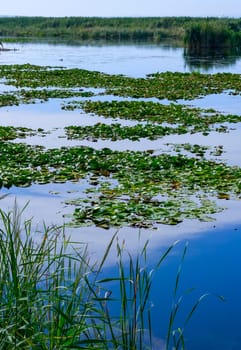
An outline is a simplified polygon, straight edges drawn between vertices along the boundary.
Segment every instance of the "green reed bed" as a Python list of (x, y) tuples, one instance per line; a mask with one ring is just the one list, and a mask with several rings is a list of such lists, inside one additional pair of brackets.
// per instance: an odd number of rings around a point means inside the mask
[[(175, 244), (165, 250), (152, 268), (148, 267), (147, 259), (148, 255), (148, 241), (135, 255), (130, 255), (126, 249), (124, 241), (120, 242), (115, 234), (108, 244), (101, 260), (95, 263), (89, 256), (87, 246), (83, 244), (71, 243), (64, 233), (63, 228), (53, 227), (44, 227), (42, 232), (34, 232), (31, 220), (22, 221), (22, 211), (15, 206), (8, 214), (0, 210), (1, 227), (0, 232), (0, 259), (1, 263), (0, 278), (0, 349), (48, 350), (75, 349), (118, 349), (123, 350), (152, 349), (152, 332), (150, 298), (154, 273), (158, 270), (173, 249)], [(181, 301), (176, 302), (181, 270), (181, 264), (174, 282), (173, 301), (169, 321), (167, 320), (167, 335), (165, 349), (184, 349), (184, 330), (176, 325), (176, 315)], [(116, 254), (116, 271), (111, 277), (108, 271), (105, 278), (105, 266), (112, 251)], [(187, 314), (186, 322), (189, 320), (201, 300), (201, 298)], [(112, 290), (117, 283), (118, 287), (118, 292)], [(186, 247), (181, 260), (183, 260), (186, 253)]]
[(154, 18), (148, 17), (143, 18), (125, 17), (114, 18), (82, 17), (67, 17), (63, 18), (39, 17), (13, 17), (9, 18), (1, 17), (0, 24), (1, 35), (8, 37), (4, 40), (12, 42), (22, 40), (29, 41), (39, 39), (48, 38), (48, 40), (66, 40), (79, 43), (94, 41), (108, 41), (112, 42), (127, 41), (131, 42), (142, 41), (159, 42), (164, 39), (169, 38), (183, 40), (184, 32), (183, 23), (193, 22), (187, 18)]
[(211, 48), (228, 47), (239, 48), (240, 38), (240, 18), (190, 17), (117, 17), (113, 18), (99, 17), (25, 17), (21, 17), (1, 17), (0, 22), (0, 31), (5, 41), (10, 42), (22, 41), (41, 40), (46, 37), (49, 40), (66, 40), (79, 43), (93, 42), (112, 42), (116, 43), (123, 42), (143, 42), (158, 43), (172, 40), (176, 40), (178, 45), (187, 45), (196, 48), (207, 46)]
[[(65, 249), (68, 242), (63, 240), (59, 248), (59, 231), (54, 228), (46, 228), (39, 242), (35, 243), (35, 238), (32, 234), (31, 221), (25, 221), (22, 228), (20, 224), (21, 213), (15, 208), (12, 212), (7, 213), (1, 212), (1, 220), (3, 225), (0, 232), (1, 269), (0, 278), (1, 282), (0, 333), (0, 339), (1, 349), (58, 349), (67, 348), (76, 342), (76, 334), (86, 329), (83, 318), (89, 307), (79, 300), (87, 292), (84, 288), (77, 293), (77, 284), (85, 274), (84, 264), (80, 264), (78, 269), (75, 265), (75, 259), (70, 258), (65, 262)], [(72, 274), (76, 277), (72, 282), (71, 278)], [(79, 310), (75, 308), (78, 303)]]
[(204, 49), (215, 50), (219, 49), (232, 48), (237, 50), (237, 52), (241, 42), (240, 27), (240, 22), (234, 23), (231, 21), (221, 22), (216, 19), (212, 19), (212, 20), (200, 22), (193, 23), (186, 31), (184, 41), (187, 46), (188, 50), (190, 54), (201, 54)]

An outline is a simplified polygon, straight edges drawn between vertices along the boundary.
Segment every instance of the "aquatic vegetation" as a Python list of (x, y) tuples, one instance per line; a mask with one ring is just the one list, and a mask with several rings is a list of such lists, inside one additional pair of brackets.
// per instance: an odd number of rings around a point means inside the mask
[(108, 101), (94, 101), (89, 100), (85, 101), (70, 101), (61, 108), (68, 110), (81, 109), (88, 113), (93, 113), (104, 117), (119, 118), (129, 120), (145, 121), (159, 123), (180, 124), (184, 124), (188, 126), (205, 123), (209, 124), (223, 121), (220, 116), (215, 110), (207, 109), (194, 108), (182, 105), (172, 103), (168, 105), (149, 101), (119, 101), (115, 100), (110, 102)]
[[(147, 137), (152, 134), (153, 138), (170, 134), (179, 134), (203, 132), (208, 134), (210, 131), (225, 132), (229, 129), (227, 125), (219, 125), (224, 122), (233, 123), (237, 123), (241, 122), (241, 115), (222, 114), (212, 109), (193, 108), (188, 106), (175, 104), (165, 105), (159, 103), (142, 101), (92, 101), (89, 100), (85, 101), (78, 101), (70, 102), (62, 108), (69, 110), (80, 108), (88, 113), (93, 113), (108, 118), (143, 121), (150, 122), (144, 126), (133, 127), (133, 132), (135, 129), (137, 137), (139, 134), (138, 129), (143, 130), (147, 136), (139, 136), (140, 137)], [(68, 136), (75, 137), (83, 135), (89, 136), (90, 132), (95, 138), (95, 131), (98, 138), (98, 132), (101, 138), (107, 138), (109, 126), (97, 124), (95, 127), (87, 127), (78, 131), (72, 127), (67, 129)], [(158, 126), (155, 124), (162, 124), (166, 122), (169, 126)], [(101, 136), (101, 130), (103, 130), (103, 136)], [(109, 139), (111, 134), (111, 129), (109, 132)], [(112, 124), (114, 134), (114, 124)], [(122, 127), (124, 133), (125, 128)], [(176, 127), (169, 127), (173, 125)], [(104, 129), (106, 130), (106, 137)], [(150, 133), (146, 130), (150, 130)], [(150, 124), (152, 121), (153, 125)], [(117, 129), (117, 124), (115, 124)]]
[[(0, 145), (0, 186), (9, 188), (14, 185), (26, 187), (32, 184), (63, 183), (70, 181), (77, 182), (81, 179), (86, 179), (88, 187), (77, 200), (67, 202), (76, 206), (71, 218), (73, 225), (95, 225), (105, 228), (115, 226), (130, 225), (136, 227), (154, 227), (157, 223), (176, 224), (186, 219), (213, 220), (211, 215), (221, 210), (215, 203), (215, 199), (239, 199), (241, 195), (241, 169), (237, 167), (230, 167), (220, 162), (205, 159), (205, 153), (209, 150), (215, 157), (223, 153), (221, 146), (212, 150), (196, 145), (175, 145), (172, 150), (178, 154), (156, 154), (151, 150), (145, 152), (115, 151), (106, 148), (99, 150), (87, 147), (67, 147), (48, 149), (44, 147), (13, 143), (4, 141), (37, 133), (44, 135), (42, 128), (36, 131), (10, 128), (1, 128), (2, 138)], [(198, 73), (183, 74), (179, 73), (157, 73), (141, 79), (130, 78), (83, 70), (25, 65), (1, 66), (0, 74), (7, 82), (21, 88), (13, 93), (21, 102), (28, 103), (38, 100), (44, 101), (50, 98), (87, 97), (92, 96), (91, 92), (83, 90), (83, 87), (107, 89), (103, 93), (109, 92), (126, 96), (144, 97), (149, 96), (172, 98), (190, 98), (198, 95), (219, 92), (232, 87), (232, 92), (239, 93), (241, 86), (240, 76), (233, 74), (202, 75)], [(224, 115), (212, 109), (201, 109), (173, 103), (166, 105), (149, 101), (102, 101), (81, 100), (68, 103), (63, 108), (71, 110), (77, 108), (89, 114), (93, 113), (105, 117), (136, 120), (137, 125), (124, 127), (117, 123), (106, 125), (101, 123), (91, 126), (70, 126), (65, 128), (68, 138), (88, 139), (94, 141), (101, 139), (119, 140), (123, 139), (138, 140), (145, 137), (152, 140), (166, 135), (201, 132), (206, 135), (212, 130), (220, 132), (228, 132), (228, 123), (237, 123), (241, 121), (241, 117), (234, 115)], [(180, 152), (186, 152), (186, 157)]]
[(108, 125), (102, 123), (98, 123), (93, 126), (69, 126), (65, 128), (66, 134), (69, 139), (87, 139), (92, 141), (96, 141), (99, 139), (109, 139), (113, 141), (127, 139), (134, 141), (140, 140), (140, 138), (147, 138), (151, 140), (154, 140), (163, 136), (173, 134), (183, 134), (188, 132), (187, 128), (181, 126), (173, 127), (166, 127), (149, 123), (144, 125), (140, 124), (130, 127), (121, 125), (117, 123)]
[(36, 90), (32, 89), (24, 90), (26, 89), (20, 89), (17, 94), (19, 97), (19, 102), (24, 103), (33, 103), (37, 100), (46, 101), (51, 98), (67, 98), (76, 96), (81, 97), (90, 97), (94, 96), (94, 93), (90, 91), (83, 91), (83, 89), (74, 90), (68, 89), (34, 89)]
[(0, 21), (0, 28), (2, 35), (7, 37), (6, 41), (11, 41), (21, 40), (30, 41), (39, 38), (43, 38), (63, 40), (67, 39), (68, 42), (77, 43), (85, 41), (96, 41), (96, 40), (117, 42), (124, 41), (140, 41), (159, 42), (167, 38), (182, 39), (184, 34), (184, 30), (183, 26), (185, 22), (190, 22), (190, 19), (169, 18), (130, 18), (120, 18), (77, 17), (57, 17), (53, 18), (49, 17), (15, 17), (11, 18), (3, 17)]
[[(153, 225), (157, 222), (168, 223), (177, 223), (186, 218), (199, 218), (203, 220), (210, 220), (204, 215), (216, 212), (220, 210), (215, 204), (208, 200), (208, 195), (212, 198), (239, 198), (241, 194), (241, 169), (237, 167), (230, 167), (224, 164), (197, 158), (189, 158), (180, 154), (176, 155), (163, 154), (155, 155), (150, 152), (119, 152), (108, 149), (96, 150), (86, 147), (76, 147), (45, 150), (43, 147), (3, 142), (0, 145), (0, 185), (8, 188), (14, 185), (19, 186), (28, 186), (32, 183), (42, 183), (74, 181), (94, 175), (95, 179), (91, 176), (89, 180), (89, 187), (83, 195), (79, 202), (81, 209), (77, 208), (74, 214), (74, 221), (80, 225), (85, 224), (100, 224), (104, 220), (108, 221), (109, 227), (118, 223), (137, 226)], [(112, 179), (118, 182), (108, 184)]]
[(50, 67), (38, 66), (27, 64), (22, 65), (2, 65), (0, 71), (0, 77), (3, 77), (7, 79), (7, 84), (18, 87), (39, 88), (48, 87), (67, 88), (65, 89), (84, 87), (101, 87), (108, 83), (112, 83), (112, 80), (116, 80), (121, 79), (121, 76), (113, 76), (106, 74), (98, 72), (85, 70), (81, 69), (66, 69), (63, 67)]
[(196, 23), (187, 28), (185, 35), (184, 41), (188, 48), (189, 53), (201, 54), (203, 49), (207, 49), (211, 50), (230, 47), (239, 49), (241, 41), (240, 28), (240, 24), (233, 25), (227, 21), (225, 24), (215, 19), (212, 20), (205, 22)]
[(28, 128), (22, 127), (3, 126), (0, 126), (0, 140), (2, 141), (13, 140), (17, 138), (24, 138), (27, 136), (33, 136), (37, 134), (41, 134), (42, 136), (45, 134), (43, 129), (33, 130)]
[[(188, 133), (203, 132), (206, 136), (212, 129), (209, 125), (194, 127), (189, 127), (185, 125), (178, 125), (174, 127), (163, 126), (150, 123), (144, 125), (140, 124), (130, 127), (121, 125), (117, 123), (108, 125), (103, 123), (98, 123), (92, 126), (71, 126), (65, 127), (65, 131), (68, 139), (77, 139), (81, 140), (86, 139), (90, 141), (96, 142), (98, 139), (115, 141), (119, 140), (128, 139), (132, 141), (138, 141), (142, 138), (147, 138), (151, 140), (155, 140), (162, 137), (175, 134), (179, 135)], [(227, 132), (229, 127), (213, 127), (213, 131), (214, 130), (220, 132)]]
[[(54, 40), (60, 40), (79, 44), (87, 41), (114, 42), (145, 42), (156, 43), (174, 40), (174, 44), (183, 45), (186, 41), (186, 45), (194, 40), (200, 32), (208, 38), (203, 38), (202, 42), (211, 44), (219, 38), (219, 47), (221, 41), (228, 45), (236, 47), (239, 42), (240, 23), (239, 18), (201, 18), (193, 17), (126, 17), (111, 18), (85, 17), (53, 17), (2, 17), (0, 20), (0, 27), (1, 35), (6, 42), (25, 41), (29, 41), (46, 38)], [(194, 29), (200, 28), (198, 31)]]
[(90, 91), (84, 91), (81, 89), (76, 90), (72, 89), (44, 89), (22, 89), (9, 93), (4, 93), (0, 94), (0, 107), (6, 106), (10, 106), (22, 104), (35, 103), (36, 101), (45, 102), (52, 98), (62, 98), (77, 97), (75, 96), (82, 97), (90, 97), (94, 96), (94, 93)]
[(6, 93), (2, 93), (1, 95), (0, 93), (0, 107), (5, 106), (17, 105), (19, 104), (19, 100), (18, 100), (17, 96), (16, 96), (13, 94)]
[(156, 73), (149, 75), (145, 78), (132, 78), (119, 75), (110, 75), (99, 72), (80, 69), (72, 69), (56, 68), (27, 65), (11, 65), (13, 66), (2, 65), (0, 71), (0, 77), (5, 78), (7, 84), (13, 85), (17, 87), (27, 87), (31, 88), (44, 87), (73, 88), (79, 88), (88, 87), (105, 89), (105, 94), (110, 94), (120, 96), (126, 96), (138, 98), (153, 97), (160, 99), (166, 98), (170, 100), (185, 99), (189, 100), (200, 96), (204, 96), (214, 93), (220, 93), (226, 91), (231, 94), (240, 94), (241, 90), (241, 82), (239, 74), (221, 73), (211, 75), (194, 72), (192, 73), (166, 72), (162, 73)]
[(211, 156), (218, 157), (220, 156), (225, 152), (222, 145), (220, 145), (213, 147), (187, 143), (183, 144), (167, 143), (166, 145), (173, 151), (179, 153), (183, 153), (183, 151), (192, 155), (194, 155), (197, 157), (205, 157), (209, 156), (209, 159)]
[[(95, 262), (89, 254), (87, 244), (72, 242), (66, 236), (62, 227), (44, 227), (42, 234), (33, 230), (31, 220), (22, 221), (24, 207), (21, 211), (15, 203), (14, 209), (6, 213), (0, 210), (1, 227), (0, 232), (0, 261), (2, 267), (0, 271), (0, 292), (1, 296), (0, 305), (0, 344), (3, 349), (51, 349), (95, 349), (106, 350), (113, 348), (140, 350), (151, 347), (153, 334), (152, 325), (152, 311), (150, 305), (150, 300), (154, 277), (168, 258), (171, 252), (176, 248), (177, 242), (162, 250), (156, 260), (149, 267), (148, 240), (132, 254), (128, 251), (125, 242), (121, 242), (116, 234), (111, 238), (100, 260)], [(182, 264), (187, 252), (187, 243), (183, 250), (178, 270), (174, 278), (175, 286), (174, 291), (170, 290), (175, 306), (170, 307), (171, 311), (166, 320), (167, 330), (162, 329), (158, 335), (167, 333), (164, 341), (167, 350), (174, 344), (178, 344), (178, 339), (182, 341), (182, 349), (185, 342), (184, 328), (205, 294), (196, 301), (190, 312), (186, 311), (186, 322), (179, 324), (176, 317), (180, 300), (176, 303)], [(115, 257), (115, 268), (110, 272), (107, 265), (109, 257), (113, 252)], [(182, 330), (181, 334), (177, 334), (176, 327)], [(163, 303), (159, 297), (158, 303)], [(179, 346), (174, 347), (178, 350)]]
[(148, 75), (146, 79), (142, 78), (125, 80), (120, 87), (116, 84), (115, 88), (107, 88), (106, 92), (110, 94), (122, 96), (127, 96), (139, 98), (155, 97), (159, 99), (167, 99), (175, 101), (179, 99), (190, 100), (199, 97), (205, 96), (210, 94), (219, 93), (229, 90), (229, 94), (240, 94), (241, 88), (240, 74), (223, 73), (219, 73), (211, 75), (207, 74), (201, 74), (197, 72), (188, 73), (172, 72), (165, 72), (163, 73), (156, 73)]
[(198, 219), (201, 221), (215, 221), (208, 215), (223, 211), (214, 202), (206, 199), (197, 202), (185, 199), (185, 197), (178, 199), (170, 197), (168, 200), (156, 200), (148, 197), (147, 190), (142, 198), (135, 198), (132, 192), (132, 198), (128, 199), (127, 195), (122, 199), (120, 196), (114, 197), (114, 195), (110, 196), (95, 198), (72, 201), (66, 203), (78, 205), (74, 212), (71, 226), (80, 226), (93, 225), (106, 229), (113, 227), (129, 226), (141, 228), (154, 228), (158, 224), (175, 225), (181, 222), (185, 219)]

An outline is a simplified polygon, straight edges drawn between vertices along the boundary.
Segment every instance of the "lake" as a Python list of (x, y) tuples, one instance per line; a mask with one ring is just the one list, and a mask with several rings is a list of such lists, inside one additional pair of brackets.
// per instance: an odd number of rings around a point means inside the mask
[[(193, 304), (202, 294), (211, 293), (202, 302), (188, 324), (185, 331), (187, 349), (192, 350), (210, 349), (215, 350), (239, 350), (241, 346), (240, 326), (241, 292), (241, 202), (233, 199), (217, 201), (227, 209), (214, 215), (215, 222), (202, 222), (195, 220), (187, 220), (175, 226), (159, 225), (156, 230), (146, 229), (141, 230), (141, 243), (150, 238), (149, 248), (150, 264), (161, 255), (166, 248), (176, 240), (180, 240), (161, 268), (154, 281), (154, 291), (152, 297), (154, 321), (153, 326), (156, 349), (162, 349), (167, 317), (172, 303), (171, 297), (177, 272), (185, 242), (190, 242), (182, 268), (179, 295), (186, 295), (177, 320), (182, 325)], [(117, 45), (82, 45), (39, 43), (5, 44), (16, 51), (0, 52), (0, 64), (31, 64), (95, 70), (111, 74), (120, 74), (136, 77), (143, 77), (150, 73), (170, 71), (189, 72), (195, 70), (209, 74), (221, 72), (241, 73), (241, 57), (218, 57), (194, 59), (185, 57), (183, 49), (170, 46), (139, 44)], [(61, 107), (62, 99), (50, 99), (48, 102), (0, 108), (0, 124), (36, 128), (41, 127), (51, 132), (44, 137), (34, 136), (26, 138), (25, 143), (36, 144), (52, 148), (64, 146), (83, 145), (99, 149), (106, 147), (117, 150), (153, 150), (157, 152), (169, 151), (168, 144), (189, 142), (195, 144), (215, 146), (222, 145), (225, 151), (221, 158), (226, 164), (241, 166), (240, 148), (241, 150), (240, 123), (227, 133), (211, 132), (206, 136), (201, 133), (190, 135), (171, 135), (152, 141), (144, 139), (140, 141), (74, 141), (63, 138), (63, 127), (70, 125), (90, 125), (103, 120), (103, 118), (86, 114), (80, 117), (80, 111), (63, 111)], [(86, 187), (85, 179), (77, 183), (36, 185), (26, 188), (13, 187), (9, 189), (1, 189), (1, 195), (10, 194), (1, 201), (1, 208), (7, 210), (12, 207), (15, 197), (20, 207), (29, 202), (24, 214), (27, 218), (34, 217), (34, 223), (40, 230), (44, 220), (48, 224), (64, 224), (72, 208), (64, 202), (69, 199), (76, 199)], [(67, 229), (73, 240), (89, 243), (89, 249), (96, 257), (100, 257), (116, 229), (105, 230), (100, 228), (88, 227), (84, 228)], [(216, 94), (189, 101), (190, 105), (205, 108), (213, 108), (223, 113), (241, 114), (241, 96), (232, 96), (225, 94)], [(139, 229), (125, 228), (118, 229), (120, 240), (124, 240), (130, 252), (134, 254), (139, 243)], [(115, 264), (114, 253), (108, 261), (108, 268), (110, 272)], [(2, 92), (14, 89), (1, 83), (0, 87)], [(225, 299), (225, 303), (216, 296), (221, 294)], [(112, 96), (96, 97), (111, 100)], [(192, 293), (185, 292), (193, 288)], [(104, 122), (111, 123), (111, 119)]]

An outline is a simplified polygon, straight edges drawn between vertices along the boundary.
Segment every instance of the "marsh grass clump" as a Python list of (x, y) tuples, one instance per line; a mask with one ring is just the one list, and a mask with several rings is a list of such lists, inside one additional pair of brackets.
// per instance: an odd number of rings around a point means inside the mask
[[(99, 265), (90, 264), (86, 248), (73, 247), (59, 228), (46, 228), (41, 237), (36, 238), (32, 233), (31, 220), (26, 221), (21, 225), (22, 212), (15, 206), (11, 212), (7, 213), (0, 211), (2, 224), (0, 231), (0, 258), (1, 262), (0, 279), (0, 349), (94, 349), (108, 349), (112, 348), (126, 349), (131, 347), (124, 346), (123, 341), (127, 344), (132, 344), (132, 349), (137, 349), (137, 337), (139, 338), (138, 318), (142, 317), (149, 291), (149, 280), (143, 280), (147, 285), (143, 292), (144, 300), (140, 299), (141, 306), (137, 306), (137, 299), (132, 301), (135, 305), (135, 311), (132, 317), (134, 324), (127, 327), (127, 314), (122, 315), (120, 320), (114, 320), (108, 312), (107, 305), (108, 293), (102, 285), (107, 283), (107, 279), (98, 280), (115, 237), (111, 241)], [(139, 276), (133, 289), (136, 293), (140, 283), (139, 278), (142, 271), (137, 263), (135, 274), (132, 258), (130, 264), (132, 273), (129, 279)], [(126, 278), (123, 274), (123, 269), (120, 245), (117, 249), (120, 262), (120, 286), (124, 286)], [(130, 302), (127, 298), (126, 291), (122, 289), (120, 307)], [(109, 278), (108, 282), (117, 280)], [(126, 306), (122, 311), (126, 313)]]
[(241, 41), (240, 32), (240, 28), (234, 25), (230, 22), (222, 23), (216, 20), (210, 21), (195, 23), (188, 27), (186, 31), (184, 41), (187, 46), (190, 53), (198, 54), (202, 55), (203, 52), (206, 48), (206, 54), (208, 49), (209, 50), (229, 48), (234, 48), (238, 49), (240, 46), (240, 39)]
[(56, 228), (46, 228), (38, 243), (32, 233), (31, 221), (25, 221), (22, 228), (20, 220), (22, 213), (15, 207), (12, 212), (6, 213), (0, 210), (0, 215), (2, 223), (0, 231), (0, 259), (1, 263), (0, 280), (0, 349), (66, 349), (74, 345), (81, 334), (89, 330), (85, 320), (89, 309), (88, 292), (83, 283), (87, 271), (88, 263), (85, 249), (81, 254), (81, 260), (78, 252), (74, 257), (66, 252), (68, 241), (62, 233)]
[[(15, 205), (12, 211), (6, 213), (0, 210), (1, 227), (0, 236), (0, 349), (58, 350), (65, 349), (108, 349), (133, 350), (152, 349), (152, 331), (150, 298), (154, 274), (172, 250), (176, 243), (165, 250), (154, 267), (150, 267), (147, 262), (148, 241), (136, 254), (131, 255), (125, 247), (125, 242), (120, 242), (116, 233), (108, 244), (101, 260), (97, 263), (92, 261), (84, 244), (78, 245), (69, 241), (61, 228), (53, 227), (49, 228), (45, 227), (43, 233), (33, 234), (31, 220), (27, 220), (21, 225), (22, 211)], [(172, 308), (167, 335), (166, 350), (173, 344), (177, 344), (176, 350), (183, 348), (184, 341), (183, 330), (180, 335), (182, 341), (172, 342), (172, 334), (178, 337), (174, 328), (177, 310)], [(114, 247), (117, 262), (115, 272), (106, 278), (104, 274), (104, 267)], [(180, 274), (179, 268), (175, 285), (174, 297), (176, 297)], [(117, 295), (115, 288), (117, 283)]]

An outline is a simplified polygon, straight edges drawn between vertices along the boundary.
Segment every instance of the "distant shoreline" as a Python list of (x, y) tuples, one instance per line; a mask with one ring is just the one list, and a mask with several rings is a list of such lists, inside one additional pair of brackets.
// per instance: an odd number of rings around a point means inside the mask
[(19, 40), (41, 39), (68, 40), (74, 40), (80, 42), (98, 41), (113, 42), (145, 42), (157, 44), (169, 41), (175, 41), (178, 45), (187, 47), (192, 51), (198, 52), (204, 48), (212, 49), (223, 48), (225, 47), (239, 49), (241, 46), (241, 19), (237, 18), (195, 17), (90, 17), (0, 17), (0, 40), (3, 42), (15, 42)]

